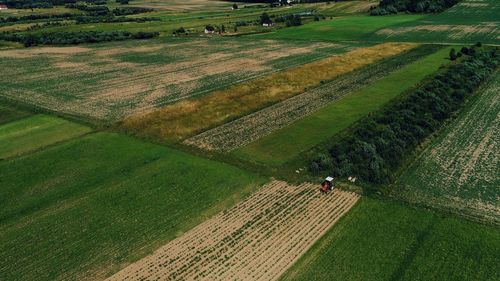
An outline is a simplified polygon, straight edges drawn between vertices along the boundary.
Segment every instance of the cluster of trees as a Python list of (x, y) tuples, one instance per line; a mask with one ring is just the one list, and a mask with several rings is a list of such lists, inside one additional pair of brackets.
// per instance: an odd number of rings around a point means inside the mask
[(458, 0), (381, 0), (378, 7), (372, 7), (370, 11), (370, 15), (380, 15), (395, 14), (399, 12), (420, 13), (434, 13), (441, 12), (449, 8), (458, 3)]
[(389, 182), (394, 171), (402, 165), (405, 158), (415, 151), (416, 147), (421, 143), (431, 134), (440, 128), (445, 121), (464, 104), (466, 98), (472, 94), (477, 87), (495, 71), (499, 64), (499, 56), (498, 49), (490, 50), (480, 50), (473, 47), (468, 49), (470, 54), (457, 64), (452, 65), (415, 90), (408, 93), (379, 112), (367, 117), (352, 128), (351, 134), (341, 140), (326, 145), (329, 149), (318, 149), (310, 153), (310, 172), (318, 174), (328, 174), (340, 177), (356, 176), (366, 182), (379, 184)]
[(302, 20), (300, 15), (296, 14), (293, 14), (289, 15), (278, 16), (275, 18), (275, 22), (280, 22), (285, 23), (285, 25), (289, 27), (292, 26), (298, 26), (302, 25)]
[[(8, 6), (10, 8), (22, 9), (41, 8), (51, 8), (54, 6), (63, 5), (71, 3), (75, 3), (78, 1), (76, 0), (2, 0), (4, 1), (0, 1), (0, 4), (4, 4)], [(88, 0), (91, 1), (93, 0)]]
[(80, 31), (78, 32), (67, 32), (45, 33), (34, 34), (26, 33), (4, 33), (0, 34), (0, 40), (19, 42), (23, 44), (27, 47), (35, 45), (63, 45), (87, 43), (94, 43), (108, 41), (117, 41), (131, 39), (150, 39), (159, 36), (159, 32), (140, 32), (136, 33), (124, 32), (90, 31)]
[(75, 16), (74, 19), (75, 20), (77, 24), (94, 23), (107, 23), (128, 22), (142, 22), (157, 21), (161, 20), (159, 18), (147, 17), (134, 18), (126, 17), (103, 16), (102, 16)]
[(75, 4), (67, 4), (65, 8), (77, 9), (85, 12), (89, 15), (98, 16), (104, 16), (109, 15), (120, 16), (136, 14), (150, 12), (155, 9), (140, 7), (122, 7), (111, 10), (106, 6), (96, 5), (86, 5), (77, 3)]
[(32, 21), (45, 19), (52, 20), (62, 20), (71, 19), (75, 16), (74, 15), (70, 13), (63, 13), (65, 14), (45, 15), (32, 15), (17, 17), (12, 17), (0, 18), (0, 24), (5, 23), (23, 22), (28, 21)]

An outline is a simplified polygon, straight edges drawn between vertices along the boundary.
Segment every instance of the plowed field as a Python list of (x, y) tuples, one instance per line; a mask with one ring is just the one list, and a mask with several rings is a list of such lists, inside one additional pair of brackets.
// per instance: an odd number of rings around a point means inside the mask
[(359, 195), (336, 190), (332, 193), (327, 195), (320, 194), (316, 185), (306, 183), (298, 186), (293, 186), (281, 181), (273, 181), (247, 199), (228, 210), (219, 214), (157, 250), (155, 253), (127, 267), (107, 280), (193, 280), (202, 278), (206, 280), (275, 280), (304, 253), (358, 201)]

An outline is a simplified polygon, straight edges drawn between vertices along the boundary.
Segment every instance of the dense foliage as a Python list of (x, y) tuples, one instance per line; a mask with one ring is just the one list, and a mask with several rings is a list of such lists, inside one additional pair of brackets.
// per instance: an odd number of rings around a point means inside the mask
[(355, 176), (367, 182), (376, 183), (384, 183), (390, 181), (391, 173), (401, 165), (406, 155), (410, 153), (427, 137), (438, 129), (464, 102), (473, 92), (497, 67), (499, 63), (499, 55), (497, 49), (486, 51), (477, 50), (473, 47), (469, 49), (469, 57), (465, 57), (461, 62), (453, 65), (424, 84), (388, 106), (379, 112), (366, 118), (354, 127), (351, 134), (342, 140), (326, 145), (329, 149), (325, 152), (323, 147), (314, 151), (310, 161), (310, 171), (314, 173), (329, 174), (340, 177)]
[(458, 3), (458, 0), (381, 0), (379, 6), (372, 8), (370, 14), (373, 15), (381, 15), (394, 14), (399, 12), (422, 13), (432, 13), (441, 12), (448, 8), (449, 8)]
[(6, 0), (4, 1), (0, 1), (0, 4), (5, 4), (10, 8), (22, 9), (37, 8), (51, 8), (56, 5), (62, 5), (70, 3), (76, 3), (76, 0)]
[(94, 43), (108, 41), (117, 41), (131, 39), (147, 39), (156, 37), (160, 34), (156, 32), (140, 32), (136, 33), (124, 32), (89, 31), (88, 31), (82, 31), (78, 32), (68, 32), (46, 33), (34, 34), (12, 33), (6, 33), (0, 34), (0, 40), (19, 42), (23, 44), (27, 47), (35, 45), (63, 45), (87, 43)]
[(50, 20), (51, 20), (71, 19), (76, 15), (69, 13), (62, 13), (64, 14), (46, 15), (30, 15), (18, 17), (10, 16), (11, 17), (0, 18), (0, 24), (5, 23), (21, 22), (28, 21), (33, 21), (45, 19)]

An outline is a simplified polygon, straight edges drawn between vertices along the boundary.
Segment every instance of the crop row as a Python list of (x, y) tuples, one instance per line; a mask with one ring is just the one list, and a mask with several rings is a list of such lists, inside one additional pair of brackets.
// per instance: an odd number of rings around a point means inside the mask
[(309, 114), (318, 110), (327, 103), (335, 101), (350, 93), (359, 89), (427, 55), (436, 51), (437, 46), (422, 46), (398, 56), (392, 57), (342, 76), (311, 90), (278, 103), (251, 114), (199, 134), (184, 141), (185, 144), (197, 146), (209, 150), (229, 151), (245, 145), (288, 125), (293, 122)]
[(164, 246), (151, 255), (127, 267), (108, 280), (196, 280), (200, 279), (211, 280), (275, 280), (288, 268), (345, 213), (355, 204), (359, 196), (353, 193), (336, 191), (328, 195), (319, 194), (316, 185), (308, 184), (293, 186), (281, 181), (273, 181), (252, 196), (228, 210), (219, 214)]

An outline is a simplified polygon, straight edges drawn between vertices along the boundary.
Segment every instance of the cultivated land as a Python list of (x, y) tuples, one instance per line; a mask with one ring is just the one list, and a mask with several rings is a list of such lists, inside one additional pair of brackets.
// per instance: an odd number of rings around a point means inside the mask
[(442, 66), (449, 62), (446, 57), (450, 49), (444, 48), (419, 60), (377, 81), (334, 102), (286, 127), (245, 146), (235, 150), (234, 154), (241, 158), (272, 165), (279, 165), (294, 158), (304, 151), (308, 150), (339, 133), (368, 114), (380, 109), (384, 105), (416, 85), (427, 76), (433, 74)]
[(0, 124), (8, 123), (15, 120), (27, 117), (33, 114), (31, 114), (31, 113), (14, 107), (14, 106), (9, 105), (0, 103)]
[(223, 90), (214, 92), (201, 98), (185, 100), (146, 114), (129, 117), (125, 119), (122, 125), (126, 130), (142, 135), (152, 136), (157, 138), (177, 141), (233, 119), (302, 93), (309, 88), (316, 87), (322, 83), (359, 68), (391, 56), (400, 54), (417, 46), (413, 44), (380, 44), (374, 46), (356, 49), (341, 55), (334, 56), (260, 78), (233, 86)]
[(325, 40), (341, 41), (346, 40), (355, 40), (379, 42), (393, 41), (397, 42), (406, 41), (410, 42), (461, 43), (474, 43), (478, 41), (493, 44), (500, 44), (500, 29), (498, 25), (498, 16), (500, 12), (500, 2), (493, 0), (465, 0), (450, 9), (440, 14), (430, 14), (426, 15), (420, 14), (406, 15), (402, 14), (386, 16), (352, 15), (343, 16), (327, 21), (321, 21), (297, 27), (280, 30), (269, 34), (259, 35), (259, 37), (278, 39)]
[(500, 125), (500, 73), (497, 72), (491, 82), (473, 98), (473, 103), (462, 112), (457, 119), (452, 122), (426, 150), (413, 165), (406, 170), (396, 183), (392, 194), (397, 197), (412, 202), (437, 207), (444, 207), (465, 216), (471, 216), (494, 221), (500, 224), (500, 192), (499, 188), (500, 182), (498, 175), (500, 143), (500, 133), (498, 129)]
[(30, 155), (0, 162), (0, 242), (0, 280), (53, 280), (102, 279), (126, 264), (142, 257), (214, 214), (227, 208), (234, 202), (253, 191), (263, 181), (260, 177), (228, 165), (196, 157), (168, 148), (143, 142), (117, 134), (99, 133), (85, 136)]
[[(278, 175), (300, 183), (311, 179), (303, 160), (316, 149), (352, 133), (352, 126), (404, 95), (449, 62), (450, 43), (456, 50), (481, 40), (483, 50), (500, 43), (499, 19), (500, 5), (497, 0), (465, 0), (443, 13), (368, 16), (370, 7), (378, 4), (377, 0), (302, 4), (271, 8), (265, 5), (238, 3), (240, 9), (231, 10), (232, 2), (212, 0), (131, 0), (126, 6), (110, 0), (105, 5), (110, 8), (151, 7), (154, 11), (121, 17), (86, 15), (91, 23), (80, 23), (73, 19), (0, 20), (0, 32), (18, 30), (23, 34), (57, 33), (65, 40), (64, 32), (96, 31), (160, 32), (160, 38), (67, 46), (23, 48), (21, 43), (0, 41), (0, 69), (6, 70), (0, 89), (0, 280), (191, 280), (353, 280), (499, 280), (500, 249), (498, 176), (499, 74), (441, 132), (422, 145), (414, 163), (410, 163), (396, 183), (386, 185), (376, 199), (337, 189), (328, 195), (318, 193), (318, 182), (296, 185), (267, 178)], [(0, 17), (70, 13), (84, 15), (83, 11), (56, 6), (50, 9), (12, 9), (0, 11)], [(288, 28), (284, 21), (267, 28), (258, 23), (264, 11), (275, 21), (289, 15), (302, 16), (302, 26)], [(338, 178), (340, 189), (369, 191), (361, 180), (347, 184)], [(207, 35), (202, 32), (208, 24), (218, 27), (225, 25), (226, 33)], [(37, 112), (79, 119), (93, 128)], [(138, 137), (133, 137), (111, 131), (123, 130)], [(161, 144), (148, 143), (139, 138), (149, 138)], [(182, 26), (186, 33), (171, 35)], [(383, 200), (388, 195), (401, 202)], [(483, 224), (468, 220), (480, 218)]]
[(21, 154), (34, 150), (62, 141), (80, 136), (91, 131), (88, 127), (58, 118), (44, 115), (36, 115), (34, 116), (11, 122), (0, 126), (0, 159), (12, 157)]
[(331, 194), (326, 195), (318, 193), (316, 184), (289, 185), (285, 182), (273, 181), (245, 200), (201, 224), (177, 239), (160, 248), (154, 254), (131, 265), (107, 280), (194, 280), (198, 279), (209, 280), (275, 280), (288, 268), (325, 232), (356, 203), (360, 195), (336, 190)]
[(230, 151), (254, 141), (290, 124), (299, 119), (321, 109), (327, 104), (340, 99), (346, 95), (396, 71), (408, 64), (412, 63), (419, 59), (436, 51), (441, 47), (434, 46), (422, 46), (399, 55), (388, 58), (353, 71), (313, 89), (233, 121), (229, 122), (188, 139), (184, 143), (211, 150)]
[(285, 274), (281, 280), (332, 280), (332, 276), (337, 280), (445, 280), (456, 281), (463, 280), (492, 281), (498, 279), (498, 265), (500, 261), (500, 234), (498, 228), (466, 221), (459, 218), (444, 216), (422, 209), (411, 208), (392, 202), (363, 198), (348, 213)]
[(305, 42), (297, 44), (270, 40), (261, 41), (238, 39), (196, 39), (170, 38), (142, 42), (138, 47), (136, 42), (124, 42), (72, 47), (47, 47), (16, 50), (8, 50), (0, 52), (0, 68), (10, 69), (10, 78), (0, 84), (0, 96), (59, 112), (68, 113), (90, 119), (111, 120), (118, 120), (127, 115), (141, 113), (162, 105), (204, 93), (239, 82), (329, 56), (349, 49), (350, 45), (343, 44), (321, 43), (310, 44)]

